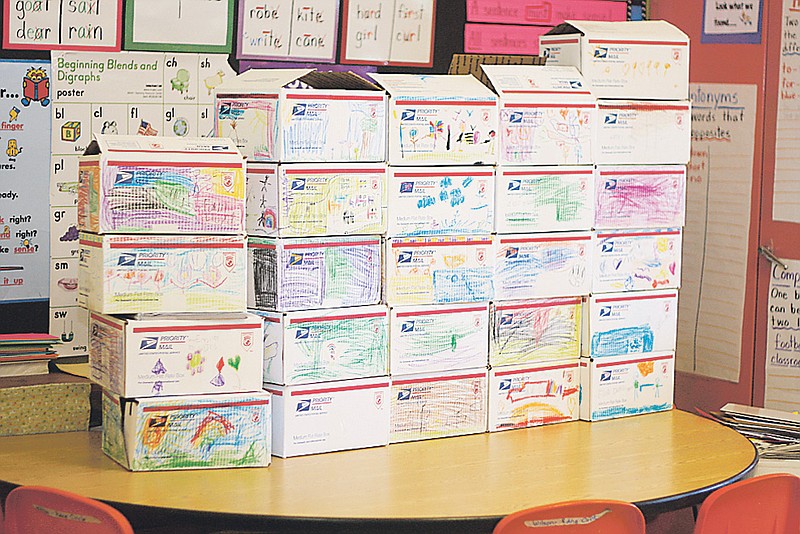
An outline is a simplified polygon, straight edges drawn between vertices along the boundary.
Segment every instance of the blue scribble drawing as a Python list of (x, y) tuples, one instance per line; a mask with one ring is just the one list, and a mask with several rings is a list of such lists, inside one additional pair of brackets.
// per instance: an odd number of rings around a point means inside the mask
[(649, 325), (639, 326), (615, 329), (602, 332), (598, 332), (593, 335), (591, 341), (591, 355), (597, 357), (623, 355), (623, 354), (652, 352), (654, 343), (654, 333)]
[(586, 280), (586, 259), (575, 245), (559, 243), (522, 243), (518, 246), (501, 246), (497, 251), (495, 276), (496, 284), (496, 299), (507, 299), (531, 298), (570, 294), (567, 290), (558, 288), (571, 288), (575, 295), (589, 292), (582, 289)]
[(433, 299), (434, 303), (478, 302), (491, 300), (493, 295), (493, 281), (491, 270), (487, 268), (468, 268), (466, 269), (442, 269), (433, 272), (433, 288), (434, 294)]

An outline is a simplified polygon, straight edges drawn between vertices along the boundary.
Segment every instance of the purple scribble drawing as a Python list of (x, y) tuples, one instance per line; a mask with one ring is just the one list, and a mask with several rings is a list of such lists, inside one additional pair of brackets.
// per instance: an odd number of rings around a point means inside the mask
[(71, 225), (63, 235), (58, 238), (62, 242), (68, 242), (77, 241), (79, 238), (79, 231), (75, 225)]
[(664, 228), (684, 225), (686, 168), (679, 166), (651, 168), (599, 168), (596, 183), (595, 212), (595, 228)]
[(164, 374), (167, 372), (167, 371), (160, 358), (159, 358), (152, 369), (151, 370), (152, 373), (157, 375)]

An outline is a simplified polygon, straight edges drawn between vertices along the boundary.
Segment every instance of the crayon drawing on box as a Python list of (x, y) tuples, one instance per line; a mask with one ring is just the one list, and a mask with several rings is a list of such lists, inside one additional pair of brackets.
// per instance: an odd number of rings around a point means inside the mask
[(595, 109), (593, 104), (584, 106), (572, 105), (507, 103), (500, 111), (500, 125), (503, 130), (501, 162), (512, 164), (543, 164), (547, 165), (566, 164), (586, 164), (592, 162), (591, 145)]
[(218, 98), (216, 105), (216, 136), (230, 138), (243, 154), (251, 161), (277, 161), (276, 143), (277, 133), (277, 94), (264, 96), (260, 98), (253, 94), (250, 98)]
[(593, 292), (607, 292), (665, 288), (676, 288), (680, 286), (681, 258), (681, 229), (665, 229), (650, 231), (616, 231), (598, 232), (595, 247), (595, 267), (592, 288)]
[(683, 226), (685, 217), (685, 196), (686, 166), (654, 167), (611, 167), (599, 166), (597, 172), (595, 206), (595, 228), (650, 228)]

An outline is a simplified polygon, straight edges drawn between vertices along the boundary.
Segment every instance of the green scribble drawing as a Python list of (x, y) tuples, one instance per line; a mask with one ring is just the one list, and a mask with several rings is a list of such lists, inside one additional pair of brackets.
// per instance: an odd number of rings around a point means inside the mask
[(241, 358), (238, 354), (233, 357), (228, 358), (227, 362), (229, 366), (238, 371), (241, 362)]

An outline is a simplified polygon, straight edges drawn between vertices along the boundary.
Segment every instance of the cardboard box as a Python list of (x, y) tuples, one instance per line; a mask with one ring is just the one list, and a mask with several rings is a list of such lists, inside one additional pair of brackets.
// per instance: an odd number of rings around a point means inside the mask
[(412, 375), (399, 378), (393, 378), (391, 386), (391, 404), (390, 443), (404, 442), (485, 432), (487, 428), (487, 369), (483, 368), (456, 372)]
[(601, 21), (580, 21), (568, 20), (554, 28), (546, 35), (540, 37), (540, 54), (547, 56), (547, 65), (569, 65), (576, 66), (593, 89), (596, 98), (686, 99), (688, 95), (689, 67), (689, 37), (670, 23), (663, 21), (609, 22)]
[(691, 131), (691, 105), (689, 101), (660, 101), (598, 100), (598, 114), (597, 139), (595, 154), (595, 163), (600, 164), (688, 164), (690, 157)]
[(386, 239), (386, 301), (390, 306), (410, 304), (443, 304), (463, 302), (483, 302), (493, 299), (493, 277), (494, 261), (491, 236), (472, 237), (452, 236), (446, 237), (391, 238)]
[(496, 197), (495, 231), (499, 233), (524, 233), (581, 230), (591, 230), (593, 221), (594, 203), (592, 196), (594, 178), (594, 169), (589, 166), (516, 167), (498, 166), (496, 184)]
[(348, 162), (352, 161), (381, 162), (386, 160), (386, 95), (373, 84), (350, 72), (316, 72), (309, 69), (252, 69), (217, 87), (215, 94), (216, 109), (215, 128), (218, 135), (231, 138), (250, 161), (313, 162)]
[(684, 226), (685, 220), (686, 167), (681, 165), (672, 166), (600, 166), (596, 167), (595, 194), (595, 229), (651, 228), (672, 227)]
[(591, 289), (592, 249), (592, 235), (587, 232), (566, 232), (550, 234), (537, 234), (495, 235), (495, 300), (503, 300), (588, 295)]
[(497, 148), (498, 116), (496, 95), (471, 75), (372, 74), (370, 76), (389, 92), (388, 134), (389, 152), (388, 160), (390, 165), (494, 164), (497, 160)]
[(643, 355), (629, 355), (618, 357), (593, 359), (581, 357), (581, 391), (580, 416), (582, 420), (593, 421), (667, 410), (673, 408), (674, 382), (674, 352), (660, 352)]
[(390, 330), (390, 369), (392, 376), (439, 372), (487, 366), (489, 319), (489, 307), (487, 302), (479, 305), (469, 304), (438, 306), (409, 306), (399, 307), (391, 309)]
[(681, 274), (681, 230), (676, 228), (657, 230), (613, 230), (597, 232), (594, 243), (595, 266), (593, 270), (592, 293), (602, 293), (679, 287)]
[(230, 139), (138, 136), (96, 135), (79, 160), (78, 218), (79, 229), (98, 233), (163, 233), (244, 234), (245, 198), (245, 180), (244, 159)]
[(579, 416), (580, 388), (580, 376), (577, 359), (565, 362), (493, 368), (489, 374), (489, 420), (488, 427), (490, 432), (577, 420)]
[(381, 305), (282, 313), (253, 311), (265, 317), (267, 325), (264, 340), (264, 383), (293, 385), (380, 376), (386, 376), (389, 370), (388, 359), (389, 318), (387, 308)]
[(590, 88), (576, 68), (571, 66), (512, 66), (487, 65), (482, 66), (500, 98), (499, 113), (500, 146), (498, 164), (531, 165), (572, 165), (593, 163), (593, 147), (596, 118), (596, 104)]
[(154, 396), (204, 394), (255, 391), (260, 391), (263, 365), (263, 320), (257, 316), (246, 314), (209, 314), (161, 315), (142, 318), (106, 315), (91, 312), (89, 323), (89, 350), (90, 378), (110, 392), (129, 398), (140, 398)]
[(323, 385), (277, 386), (268, 390), (273, 394), (274, 405), (272, 453), (283, 458), (303, 455), (387, 445), (389, 436), (390, 408), (387, 402), (390, 391), (388, 377), (329, 382)]
[(377, 236), (290, 238), (283, 239), (250, 237), (248, 241), (248, 262), (250, 266), (247, 286), (249, 307), (268, 310), (290, 311), (376, 304), (381, 301), (381, 238)]
[(581, 333), (582, 301), (580, 297), (570, 298), (525, 300), (498, 302), (492, 303), (490, 319), (491, 326), (489, 362), (492, 367), (519, 364), (527, 364), (545, 361), (564, 360), (574, 360), (580, 356), (581, 346)]
[(388, 236), (456, 235), (489, 234), (493, 231), (494, 199), (494, 168), (483, 166), (465, 167), (398, 167), (390, 168), (388, 203)]
[(620, 293), (612, 293), (593, 295), (585, 302), (585, 315), (587, 319), (583, 325), (582, 355), (595, 358), (640, 353), (674, 351), (676, 347), (678, 296), (678, 290), (669, 289)]
[(380, 234), (385, 232), (386, 190), (386, 168), (384, 164), (373, 163), (329, 164), (289, 164), (277, 166), (255, 163), (248, 165), (248, 178), (247, 229), (249, 235), (282, 237), (365, 234)]
[(99, 235), (80, 232), (80, 243), (78, 304), (95, 312), (110, 314), (206, 312), (243, 312), (246, 308), (246, 257), (245, 236), (152, 235)]
[(103, 424), (102, 449), (110, 457), (131, 471), (151, 471), (181, 469), (248, 467), (266, 467), (271, 462), (271, 395), (266, 392), (182, 396), (142, 399), (128, 399), (103, 391)]

